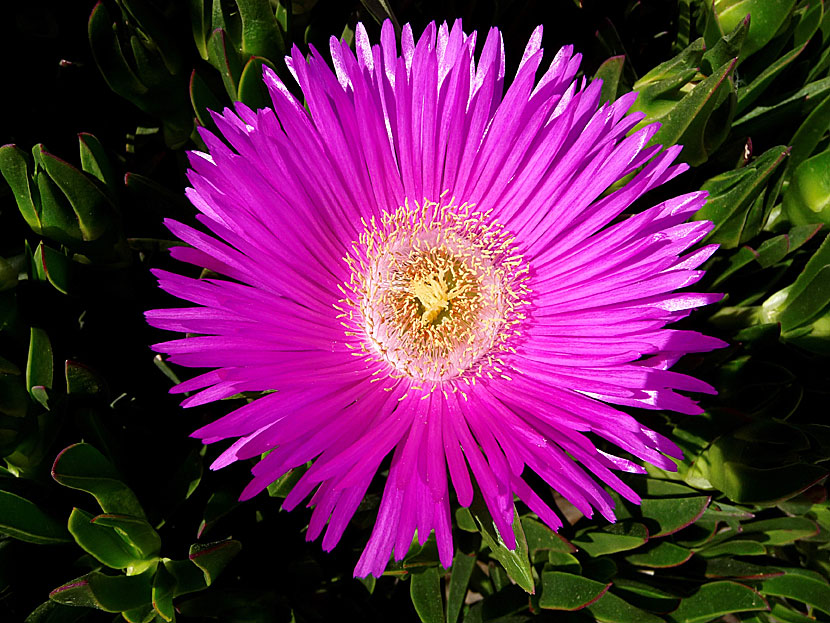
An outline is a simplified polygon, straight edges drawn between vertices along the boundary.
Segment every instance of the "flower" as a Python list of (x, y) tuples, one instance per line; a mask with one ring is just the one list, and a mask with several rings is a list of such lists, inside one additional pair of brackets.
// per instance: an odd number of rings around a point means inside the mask
[(601, 482), (636, 504), (639, 496), (613, 472), (644, 472), (636, 462), (598, 450), (587, 432), (663, 469), (674, 469), (679, 447), (612, 405), (700, 413), (697, 403), (676, 391), (713, 392), (708, 384), (668, 369), (684, 354), (723, 346), (717, 338), (663, 327), (719, 296), (675, 291), (701, 278), (698, 266), (715, 251), (712, 245), (681, 255), (710, 231), (711, 222), (684, 222), (705, 203), (705, 192), (687, 193), (620, 220), (633, 201), (687, 168), (674, 162), (681, 147), (647, 146), (657, 129), (654, 124), (630, 133), (644, 115), (626, 114), (637, 94), (599, 106), (601, 83), (575, 79), (581, 56), (564, 46), (539, 80), (542, 27), (533, 32), (512, 84), (504, 92), (505, 60), (500, 31), (491, 28), (476, 62), (476, 33), (465, 34), (460, 23), (428, 26), (416, 43), (409, 25), (403, 29), (400, 55), (390, 22), (384, 23), (380, 45), (371, 45), (363, 25), (356, 28), (356, 53), (332, 37), (333, 72), (313, 47), (307, 60), (295, 46), (287, 64), (307, 100), (307, 110), (269, 68), (263, 73), (274, 107), (255, 111), (241, 104), (214, 117), (222, 139), (202, 129), (208, 153), (191, 152), (188, 195), (210, 235), (171, 220), (168, 229), (191, 246), (173, 248), (172, 256), (226, 277), (195, 279), (156, 270), (162, 289), (197, 306), (147, 312), (149, 323), (163, 329), (200, 334), (155, 345), (176, 364), (214, 369), (174, 387), (173, 392), (195, 392), (181, 404), (192, 407), (248, 391), (269, 392), (193, 433), (206, 443), (234, 439), (212, 468), (265, 454), (240, 498), (249, 499), (290, 469), (313, 462), (283, 502), (289, 510), (311, 496), (310, 541), (324, 532), (323, 549), (334, 548), (386, 457), (392, 455), (377, 519), (354, 575), (382, 574), (391, 554), (401, 560), (416, 534), (421, 544), (434, 531), (442, 564), (449, 568), (453, 554), (450, 512), (451, 490), (463, 507), (472, 504), (475, 482), (506, 546), (514, 548), (513, 505), (515, 495), (555, 531), (561, 520), (525, 478), (533, 472), (589, 517), (594, 509), (613, 522), (613, 502)]

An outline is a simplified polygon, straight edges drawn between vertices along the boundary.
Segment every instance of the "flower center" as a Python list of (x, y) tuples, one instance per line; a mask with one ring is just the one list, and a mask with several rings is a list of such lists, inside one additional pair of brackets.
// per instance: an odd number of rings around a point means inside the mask
[(526, 303), (528, 267), (513, 245), (513, 238), (502, 226), (469, 205), (447, 205), (427, 201), (421, 206), (405, 206), (383, 215), (379, 223), (373, 218), (346, 259), (351, 269), (351, 280), (343, 289), (347, 296), (336, 306), (347, 320), (347, 335), (361, 338), (360, 356), (389, 363), (391, 376), (431, 382), (433, 390), (440, 382), (460, 377), (505, 375), (499, 357), (505, 351), (511, 350), (510, 341), (518, 332), (516, 326), (525, 317), (521, 309)]

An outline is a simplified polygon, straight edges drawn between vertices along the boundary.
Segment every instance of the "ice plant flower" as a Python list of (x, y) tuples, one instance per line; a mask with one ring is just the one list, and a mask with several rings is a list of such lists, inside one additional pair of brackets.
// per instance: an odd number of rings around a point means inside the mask
[[(245, 392), (268, 392), (193, 433), (206, 443), (234, 440), (212, 467), (263, 455), (241, 497), (249, 499), (289, 470), (313, 462), (283, 503), (290, 510), (308, 498), (312, 511), (307, 537), (334, 548), (385, 459), (392, 455), (376, 522), (354, 574), (382, 574), (391, 554), (401, 560), (416, 536), (422, 544), (434, 531), (442, 564), (449, 568), (453, 553), (450, 512), (451, 496), (467, 507), (478, 488), (507, 547), (516, 547), (511, 527), (515, 495), (555, 531), (561, 524), (544, 493), (527, 484), (533, 472), (589, 517), (594, 509), (613, 522), (613, 503), (602, 483), (636, 504), (638, 497), (614, 472), (643, 472), (639, 464), (596, 448), (598, 437), (653, 465), (672, 470), (681, 452), (671, 441), (638, 423), (617, 406), (699, 413), (698, 405), (679, 391), (712, 392), (708, 384), (668, 369), (684, 354), (720, 347), (721, 341), (690, 331), (663, 328), (718, 296), (677, 291), (700, 279), (699, 265), (715, 251), (713, 245), (685, 253), (711, 230), (710, 222), (685, 222), (706, 201), (704, 192), (682, 195), (621, 219), (634, 200), (687, 168), (673, 163), (681, 147), (647, 146), (657, 128), (653, 125), (631, 132), (643, 115), (627, 114), (636, 94), (600, 106), (600, 83), (575, 79), (581, 57), (562, 47), (540, 78), (542, 27), (533, 33), (507, 91), (501, 32), (491, 28), (479, 54), (476, 33), (465, 34), (460, 23), (428, 26), (416, 42), (410, 27), (403, 28), (400, 52), (389, 22), (383, 25), (379, 45), (371, 45), (362, 24), (356, 28), (356, 52), (332, 37), (333, 71), (313, 48), (306, 59), (296, 47), (286, 62), (304, 94), (307, 110), (269, 68), (263, 73), (274, 107), (255, 111), (241, 104), (214, 116), (221, 138), (202, 130), (207, 152), (192, 152), (188, 194), (209, 234), (171, 220), (166, 226), (189, 246), (173, 248), (172, 256), (224, 276), (199, 280), (156, 270), (162, 289), (196, 306), (148, 311), (149, 323), (162, 329), (199, 334), (155, 345), (176, 364), (213, 369), (175, 387), (173, 392), (195, 392), (182, 405), (195, 406)], [(608, 193), (609, 186), (631, 173), (633, 178)]]

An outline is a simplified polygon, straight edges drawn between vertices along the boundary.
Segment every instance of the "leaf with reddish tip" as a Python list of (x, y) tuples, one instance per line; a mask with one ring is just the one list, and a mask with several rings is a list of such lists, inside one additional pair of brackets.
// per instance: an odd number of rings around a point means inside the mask
[(582, 576), (556, 571), (542, 573), (541, 583), (542, 587), (539, 599), (539, 607), (546, 609), (572, 611), (579, 610), (599, 600), (606, 592), (611, 585), (589, 579)]
[(118, 575), (110, 576), (97, 571), (93, 572), (76, 579), (59, 587), (51, 592), (49, 596), (53, 601), (67, 605), (92, 607), (109, 612), (122, 612), (138, 608), (151, 601), (151, 584), (152, 570), (135, 576)]
[(134, 493), (123, 483), (114, 467), (97, 449), (87, 443), (79, 443), (66, 448), (57, 456), (52, 468), (52, 476), (56, 481), (65, 486), (86, 491), (94, 496), (106, 513), (116, 513), (145, 518), (144, 512)]
[(670, 614), (668, 620), (674, 623), (704, 623), (713, 620), (722, 615), (770, 609), (767, 602), (758, 592), (745, 585), (729, 581), (718, 581), (704, 584), (691, 596), (681, 600), (680, 606)]
[(625, 560), (631, 564), (651, 568), (667, 568), (679, 566), (686, 562), (692, 557), (693, 553), (691, 550), (667, 541), (661, 541), (646, 549), (639, 550), (632, 554), (626, 556)]
[(241, 542), (233, 540), (227, 540), (214, 543), (204, 544), (195, 544), (191, 545), (189, 553), (189, 560), (203, 571), (206, 585), (210, 585), (229, 562), (238, 554), (241, 549)]

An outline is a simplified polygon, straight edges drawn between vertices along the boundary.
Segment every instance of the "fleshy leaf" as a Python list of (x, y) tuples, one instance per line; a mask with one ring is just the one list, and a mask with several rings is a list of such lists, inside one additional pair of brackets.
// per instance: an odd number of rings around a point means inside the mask
[(577, 575), (555, 571), (543, 573), (541, 579), (542, 589), (539, 598), (539, 606), (544, 609), (563, 610), (570, 611), (579, 610), (596, 602), (606, 593), (610, 585), (599, 582)]
[(56, 457), (52, 470), (52, 476), (56, 481), (65, 486), (86, 491), (92, 494), (106, 513), (118, 513), (141, 518), (145, 518), (144, 512), (134, 493), (121, 480), (114, 467), (99, 451), (89, 444), (79, 443), (66, 448)]
[(39, 544), (49, 544), (71, 542), (71, 536), (61, 524), (42, 511), (38, 506), (29, 500), (8, 491), (0, 490), (0, 532), (23, 541)]

